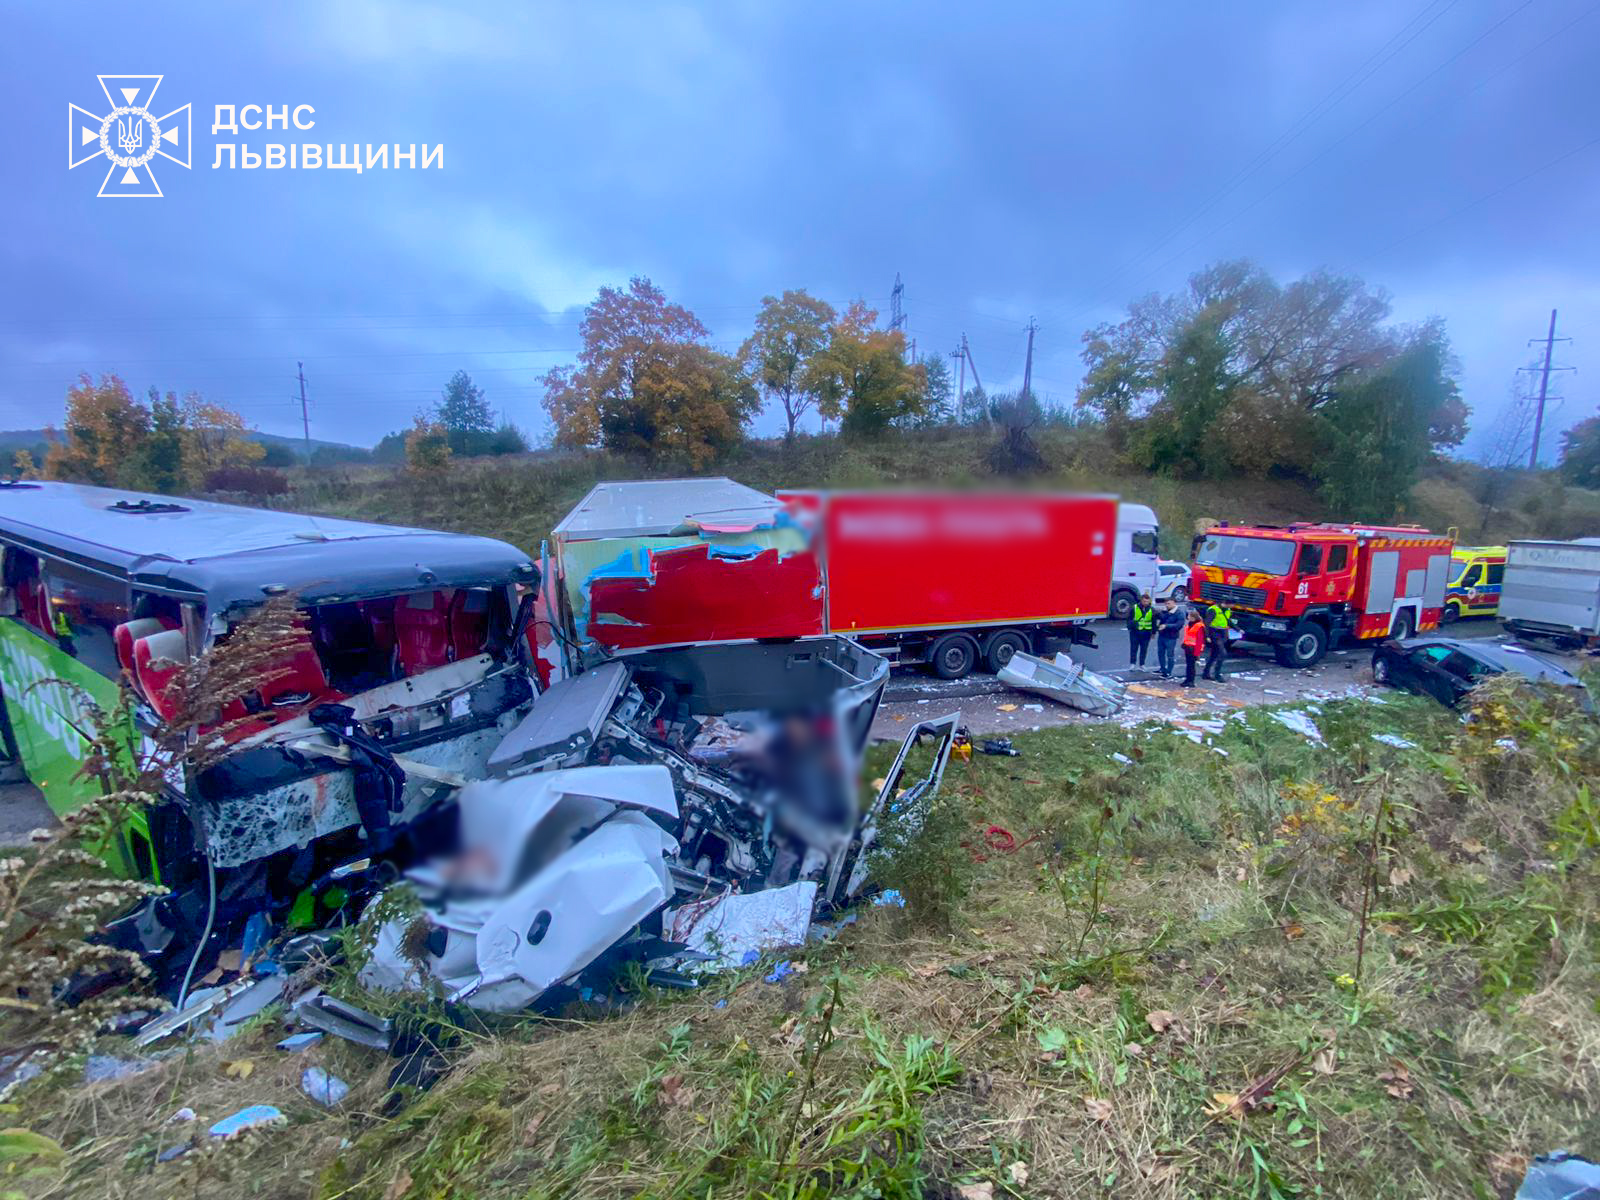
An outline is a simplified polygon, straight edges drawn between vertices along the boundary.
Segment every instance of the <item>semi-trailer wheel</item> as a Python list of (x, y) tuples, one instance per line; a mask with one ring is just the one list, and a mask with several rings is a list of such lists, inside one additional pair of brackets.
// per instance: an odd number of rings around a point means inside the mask
[(928, 654), (928, 661), (935, 675), (942, 679), (951, 680), (962, 678), (970, 673), (978, 661), (979, 652), (976, 640), (969, 635), (962, 633), (945, 634), (935, 641)]
[(1110, 599), (1108, 616), (1113, 620), (1126, 621), (1131, 613), (1137, 598), (1135, 593), (1127, 590), (1120, 589), (1114, 591)]
[(1287, 640), (1274, 646), (1274, 654), (1280, 665), (1301, 668), (1308, 667), (1318, 662), (1327, 650), (1328, 634), (1322, 626), (1312, 621), (1302, 621), (1290, 630)]
[(991, 636), (985, 649), (985, 666), (990, 673), (997, 674), (1017, 653), (1028, 649), (1028, 642), (1022, 633), (1011, 631), (1004, 631)]

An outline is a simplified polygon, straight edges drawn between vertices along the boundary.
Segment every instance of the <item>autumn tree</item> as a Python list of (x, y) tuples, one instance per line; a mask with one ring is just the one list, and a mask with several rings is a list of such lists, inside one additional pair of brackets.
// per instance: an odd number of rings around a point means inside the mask
[(264, 447), (249, 436), (250, 430), (241, 415), (220, 404), (204, 400), (198, 393), (190, 392), (183, 398), (181, 409), (181, 426), (178, 435), (182, 450), (183, 477), (185, 485), (192, 490), (202, 490), (209, 476), (221, 469), (254, 464), (265, 455)]
[(427, 413), (419, 413), (414, 419), (411, 429), (405, 434), (404, 443), (407, 470), (414, 475), (426, 479), (437, 479), (447, 473), (452, 455), (448, 431), (444, 425)]
[(918, 358), (918, 365), (923, 372), (924, 394), (922, 410), (914, 419), (914, 424), (924, 428), (950, 424), (954, 419), (954, 396), (955, 384), (950, 369), (941, 356), (936, 354)]
[(577, 367), (558, 367), (545, 374), (545, 407), (552, 420), (558, 445), (573, 448), (602, 447), (624, 453), (682, 461), (699, 470), (737, 442), (760, 407), (759, 394), (737, 359), (706, 346), (707, 330), (688, 309), (668, 301), (663, 292), (646, 278), (634, 277), (627, 288), (603, 288), (586, 310), (580, 329), (583, 345)]
[(103, 375), (97, 385), (85, 373), (68, 393), (63, 428), (46, 455), (45, 472), (50, 478), (165, 492), (203, 489), (209, 476), (220, 469), (250, 465), (262, 457), (264, 448), (249, 436), (250, 430), (240, 414), (191, 392), (180, 402), (174, 393), (150, 388), (146, 402), (138, 402), (121, 379), (113, 374)]
[(117, 374), (103, 374), (97, 384), (84, 372), (67, 394), (61, 437), (50, 447), (44, 471), (51, 478), (110, 486), (121, 482), (129, 465), (135, 462), (150, 425), (150, 413), (136, 401), (124, 381)]
[(819, 402), (818, 379), (808, 371), (812, 363), (828, 346), (830, 333), (836, 315), (833, 307), (801, 290), (785, 290), (781, 297), (765, 296), (751, 336), (744, 342), (740, 353), (764, 393), (780, 405), (786, 419), (786, 440), (793, 440), (800, 418)]
[(871, 435), (922, 413), (926, 402), (926, 379), (923, 367), (905, 362), (906, 344), (902, 332), (876, 329), (877, 313), (858, 300), (832, 326), (826, 348), (815, 355), (807, 372), (809, 385), (817, 391), (821, 415), (840, 420), (843, 433)]
[(1562, 433), (1560, 469), (1564, 478), (1571, 483), (1584, 488), (1600, 489), (1600, 417), (1589, 417)]

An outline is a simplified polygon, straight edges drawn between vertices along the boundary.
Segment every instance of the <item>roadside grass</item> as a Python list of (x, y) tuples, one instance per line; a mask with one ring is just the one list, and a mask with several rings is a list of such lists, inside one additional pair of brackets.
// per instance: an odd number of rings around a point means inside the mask
[[(768, 985), (769, 961), (692, 992), (651, 992), (622, 1013), (514, 1022), (492, 1034), (464, 1031), (445, 1080), (385, 1113), (389, 1059), (329, 1039), (299, 1056), (275, 1052), (272, 1021), (224, 1046), (184, 1050), (132, 1080), (89, 1087), (42, 1086), (20, 1096), (25, 1122), (67, 1148), (64, 1166), (21, 1185), (28, 1195), (404, 1198), (441, 1197), (1027, 1197), (1510, 1197), (1531, 1155), (1562, 1147), (1600, 1155), (1600, 800), (1600, 725), (1557, 700), (1491, 687), (1468, 723), (1418, 697), (1322, 702), (1317, 745), (1258, 710), (1242, 710), (1203, 745), (1168, 727), (1073, 726), (1015, 738), (1021, 757), (951, 762), (926, 848), (907, 842), (878, 863), (887, 887), (904, 852), (961, 864), (946, 896), (924, 861), (904, 909), (868, 906), (836, 937), (793, 954), (802, 969)], [(158, 1149), (188, 1136), (162, 1123), (182, 1104), (209, 1122), (256, 1101), (279, 1105), (289, 1122), (156, 1166)], [(299, 1094), (298, 1072), (316, 1062), (352, 1083), (350, 1099), (328, 1112)], [(1380, 744), (1373, 733), (1396, 734), (1415, 748)], [(877, 748), (867, 777), (888, 766)]]

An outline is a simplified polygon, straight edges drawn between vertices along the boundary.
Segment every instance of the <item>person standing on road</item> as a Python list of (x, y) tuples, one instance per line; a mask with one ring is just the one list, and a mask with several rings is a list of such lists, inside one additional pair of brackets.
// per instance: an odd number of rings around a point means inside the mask
[(1224, 681), (1223, 666), (1228, 650), (1228, 634), (1230, 621), (1228, 611), (1215, 601), (1211, 601), (1208, 607), (1206, 619), (1206, 636), (1208, 652), (1202, 674), (1204, 678), (1220, 682)]
[(1143, 593), (1131, 610), (1128, 619), (1128, 628), (1130, 643), (1130, 665), (1144, 668), (1150, 641), (1154, 632), (1156, 616), (1149, 593)]
[(1156, 614), (1157, 632), (1157, 652), (1159, 673), (1162, 678), (1170, 679), (1174, 674), (1178, 642), (1184, 626), (1184, 617), (1173, 599), (1169, 597), (1164, 600), (1162, 609)]
[(1206, 628), (1197, 610), (1190, 609), (1187, 616), (1187, 622), (1182, 637), (1182, 642), (1185, 658), (1185, 675), (1182, 686), (1188, 688), (1196, 687), (1196, 666), (1206, 646)]

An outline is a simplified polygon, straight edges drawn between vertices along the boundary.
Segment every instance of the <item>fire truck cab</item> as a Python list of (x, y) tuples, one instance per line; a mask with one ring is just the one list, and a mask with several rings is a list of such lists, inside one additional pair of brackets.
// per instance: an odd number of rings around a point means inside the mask
[(1407, 637), (1439, 626), (1454, 540), (1414, 526), (1387, 527), (1305, 522), (1281, 527), (1219, 525), (1194, 538), (1191, 596), (1199, 602), (1216, 601), (1232, 612), (1232, 623), (1246, 639), (1272, 645), (1277, 660), (1285, 666), (1309, 667), (1340, 641)]

